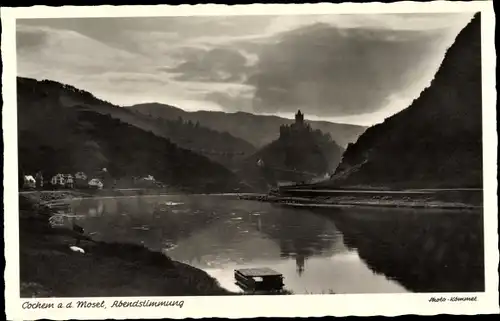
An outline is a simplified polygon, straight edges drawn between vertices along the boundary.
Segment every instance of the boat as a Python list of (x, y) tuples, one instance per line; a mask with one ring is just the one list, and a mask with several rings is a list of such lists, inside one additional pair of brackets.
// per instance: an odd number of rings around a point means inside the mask
[(282, 274), (269, 268), (265, 267), (263, 268), (253, 268), (239, 269), (235, 270), (235, 276), (236, 284), (245, 291), (252, 291), (250, 292), (263, 291), (268, 292), (275, 291), (279, 291), (283, 290), (284, 285), (283, 280), (284, 278)]

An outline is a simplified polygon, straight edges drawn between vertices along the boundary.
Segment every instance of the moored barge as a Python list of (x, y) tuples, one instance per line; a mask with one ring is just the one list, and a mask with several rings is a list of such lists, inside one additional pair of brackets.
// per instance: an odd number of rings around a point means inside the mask
[(282, 274), (269, 268), (247, 268), (245, 269), (239, 269), (235, 270), (235, 276), (236, 284), (241, 288), (246, 291), (256, 292), (257, 291), (263, 291), (268, 292), (275, 291), (279, 291), (283, 290), (284, 285), (283, 280), (284, 278)]

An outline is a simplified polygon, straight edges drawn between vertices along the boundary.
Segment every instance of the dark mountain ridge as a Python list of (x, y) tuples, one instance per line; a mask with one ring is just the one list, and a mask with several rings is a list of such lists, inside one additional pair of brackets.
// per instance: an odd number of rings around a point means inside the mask
[(70, 173), (81, 171), (91, 173), (106, 167), (114, 178), (151, 175), (173, 187), (199, 191), (229, 191), (241, 187), (239, 179), (229, 170), (203, 156), (179, 147), (166, 138), (112, 116), (105, 111), (113, 112), (113, 108), (122, 109), (93, 97), (90, 93), (52, 81), (41, 81), (25, 78), (17, 78), (18, 110), (18, 131), (19, 171), (28, 174), (41, 170), (49, 176), (59, 172)]
[(332, 179), (321, 184), (322, 186), (339, 187), (368, 186), (394, 188), (482, 187), (482, 105), (481, 70), (481, 26), (479, 13), (472, 20), (459, 34), (454, 43), (446, 53), (445, 57), (432, 82), (408, 108), (365, 131), (354, 144), (349, 145)]
[[(187, 112), (179, 108), (168, 105), (156, 103), (145, 103), (128, 107), (136, 112), (161, 118), (174, 120), (180, 117), (193, 122), (198, 122), (203, 126), (220, 131), (227, 132), (250, 143), (255, 147), (260, 148), (274, 141), (279, 135), (279, 129), (281, 125), (291, 125), (295, 120), (283, 118), (277, 116), (255, 115), (250, 113), (242, 112), (229, 113), (214, 111), (205, 111)], [(349, 143), (355, 142), (358, 137), (363, 133), (366, 127), (355, 125), (326, 122), (327, 121), (308, 121), (313, 129), (318, 129), (326, 133), (330, 133), (331, 137), (341, 146), (345, 147)]]
[(222, 132), (205, 127), (196, 122), (177, 118), (173, 120), (162, 119), (145, 114), (133, 112), (131, 109), (119, 107), (95, 97), (90, 93), (76, 88), (70, 85), (63, 85), (64, 93), (59, 93), (61, 96), (61, 103), (68, 107), (75, 106), (84, 106), (89, 109), (104, 115), (108, 115), (114, 118), (164, 138), (168, 139), (180, 147), (187, 149), (211, 159), (222, 164), (227, 167), (232, 167), (237, 160), (250, 155), (256, 151), (256, 148), (246, 141), (240, 138), (235, 137), (226, 132)]
[(159, 133), (181, 147), (202, 155), (227, 167), (232, 169), (236, 167), (242, 159), (251, 155), (257, 150), (252, 144), (227, 132), (221, 132), (201, 125), (199, 121), (194, 122), (190, 120), (184, 120), (181, 116), (174, 120), (166, 119), (137, 113), (137, 118), (146, 118), (156, 129)]
[(280, 127), (280, 136), (275, 140), (261, 149), (243, 162), (239, 173), (240, 177), (244, 177), (246, 181), (256, 188), (266, 191), (271, 186), (275, 186), (280, 182), (293, 182), (297, 183), (308, 182), (319, 177), (323, 177), (327, 174), (331, 174), (337, 166), (344, 151), (331, 137), (329, 133), (323, 133), (320, 129), (313, 130), (308, 123), (304, 123), (302, 119), (296, 120), (296, 122), (290, 126), (284, 125)]

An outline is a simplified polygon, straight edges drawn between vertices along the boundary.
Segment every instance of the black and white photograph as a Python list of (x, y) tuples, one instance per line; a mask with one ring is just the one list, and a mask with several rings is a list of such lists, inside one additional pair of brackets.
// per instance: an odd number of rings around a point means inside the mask
[[(485, 137), (495, 125), (496, 102), (484, 90), (494, 91), (494, 83), (485, 82), (484, 47), (485, 25), (493, 6), (481, 6), (447, 10), (370, 12), (300, 11), (284, 14), (274, 11), (228, 13), (155, 15), (154, 6), (148, 15), (68, 15), (61, 15), (14, 17), (12, 77), (3, 76), (4, 122), (5, 148), (4, 187), (12, 188), (15, 213), (4, 212), (14, 221), (17, 264), (16, 291), (19, 295), (16, 311), (44, 309), (38, 300), (80, 298), (71, 318), (101, 298), (114, 298), (98, 306), (109, 313), (111, 308), (187, 309), (192, 296), (225, 299), (254, 300), (332, 298), (361, 295), (374, 301), (378, 294), (406, 295), (425, 294), (420, 302), (439, 309), (439, 300), (456, 301), (455, 306), (478, 303), (491, 290), (498, 300), (498, 274), (488, 280), (488, 265), (497, 270), (496, 168), (485, 168), (497, 160)], [(7, 88), (13, 88), (11, 100), (6, 100)], [(7, 160), (10, 151), (14, 152), (14, 165)], [(5, 66), (4, 39), (2, 34), (2, 57)], [(496, 252), (486, 250), (488, 241)]]

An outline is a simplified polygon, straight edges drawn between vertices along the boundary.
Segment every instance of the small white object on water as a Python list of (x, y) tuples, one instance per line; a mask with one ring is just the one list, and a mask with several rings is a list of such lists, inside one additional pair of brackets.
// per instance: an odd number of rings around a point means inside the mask
[(75, 246), (70, 246), (70, 249), (74, 252), (78, 252), (84, 254), (85, 252), (82, 248)]
[(141, 226), (137, 227), (132, 227), (132, 229), (137, 230), (146, 230), (146, 231), (150, 229), (148, 226)]
[(182, 205), (185, 203), (178, 202), (168, 201), (163, 204), (167, 206), (173, 206)]

